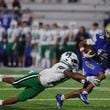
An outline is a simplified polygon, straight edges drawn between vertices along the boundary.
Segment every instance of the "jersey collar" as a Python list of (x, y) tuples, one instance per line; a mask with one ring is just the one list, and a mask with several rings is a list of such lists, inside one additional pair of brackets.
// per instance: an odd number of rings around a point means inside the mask
[(59, 61), (62, 63), (66, 65), (71, 69), (72, 69), (72, 66), (69, 64), (63, 61)]

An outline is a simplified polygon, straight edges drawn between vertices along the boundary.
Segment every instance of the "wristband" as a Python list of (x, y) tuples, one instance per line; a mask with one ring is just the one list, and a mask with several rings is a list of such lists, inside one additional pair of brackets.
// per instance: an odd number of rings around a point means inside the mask
[(81, 53), (84, 49), (84, 47), (81, 47), (80, 49)]

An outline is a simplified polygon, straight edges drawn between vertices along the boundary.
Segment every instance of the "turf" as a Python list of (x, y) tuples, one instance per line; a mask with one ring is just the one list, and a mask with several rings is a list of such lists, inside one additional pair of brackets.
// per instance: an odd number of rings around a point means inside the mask
[[(58, 93), (66, 93), (71, 91), (82, 87), (82, 85), (72, 80), (68, 80), (70, 81), (66, 81), (66, 82), (55, 87), (50, 89), (47, 89), (38, 96), (31, 100), (24, 102), (16, 104), (10, 106), (0, 107), (0, 110), (57, 110), (55, 98), (55, 95)], [(100, 87), (95, 88), (93, 92), (89, 95), (90, 103), (89, 105), (86, 105), (78, 99), (70, 100), (66, 100), (64, 103), (62, 110), (110, 110), (110, 76), (108, 76), (106, 80), (105, 78), (105, 81), (103, 81)], [(0, 83), (0, 98), (3, 99), (4, 99), (8, 97), (13, 96), (20, 93), (23, 90), (21, 89), (16, 89), (11, 86), (11, 85), (4, 83)], [(26, 72), (4, 71), (0, 71), (0, 74), (22, 74), (22, 73), (26, 74)]]

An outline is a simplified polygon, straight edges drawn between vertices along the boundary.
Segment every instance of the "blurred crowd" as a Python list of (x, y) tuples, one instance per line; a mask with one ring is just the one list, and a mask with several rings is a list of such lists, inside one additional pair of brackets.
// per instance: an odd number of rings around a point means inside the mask
[(75, 51), (79, 56), (80, 58), (80, 54), (78, 48), (78, 43), (86, 38), (90, 38), (91, 37), (97, 32), (101, 32), (103, 31), (98, 28), (98, 23), (93, 23), (93, 24), (92, 28), (88, 31), (85, 30), (87, 29), (83, 26), (82, 25), (79, 29), (75, 28), (75, 22), (72, 22), (68, 24), (70, 25), (65, 25), (56, 23), (50, 24), (46, 24), (41, 22), (33, 21), (32, 24), (28, 24), (30, 23), (26, 21), (20, 22), (15, 21), (17, 20), (12, 20), (10, 24), (9, 28), (4, 28), (1, 22), (0, 23), (0, 58), (1, 64), (3, 64), (5, 66), (11, 66), (17, 67), (15, 66), (24, 67), (32, 66), (33, 67), (38, 66), (44, 68), (49, 67), (53, 64), (59, 61), (60, 55), (65, 51)]
[(75, 22), (71, 22), (66, 25), (58, 23), (53, 23), (49, 24), (41, 22), (39, 22), (36, 20), (34, 20), (32, 15), (31, 14), (29, 9), (26, 9), (22, 14), (21, 11), (21, 6), (19, 2), (19, 0), (13, 0), (12, 6), (13, 12), (11, 9), (11, 14), (9, 10), (7, 10), (7, 6), (4, 0), (0, 0), (0, 66), (17, 67), (33, 67), (31, 68), (38, 67), (44, 68), (51, 67), (54, 63), (58, 62), (60, 57), (63, 52), (68, 51), (73, 51), (77, 53), (79, 57), (81, 60), (81, 56), (78, 47), (79, 42), (87, 38), (93, 37), (95, 33), (99, 32), (103, 32), (103, 30), (99, 28), (99, 24), (96, 22), (93, 23), (90, 30), (86, 30), (86, 27), (82, 26), (78, 28), (77, 27), (77, 23)]

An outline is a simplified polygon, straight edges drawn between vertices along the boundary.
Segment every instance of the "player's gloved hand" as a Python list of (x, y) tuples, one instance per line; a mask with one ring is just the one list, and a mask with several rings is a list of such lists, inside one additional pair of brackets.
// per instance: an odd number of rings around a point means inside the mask
[(88, 58), (92, 58), (95, 54), (91, 55), (90, 52), (91, 54), (91, 50), (89, 50), (89, 52), (85, 54), (84, 53), (84, 57)]
[(90, 52), (91, 54), (91, 50), (89, 50), (86, 54), (84, 47), (83, 47), (81, 48), (80, 49), (81, 53), (82, 52), (83, 57), (87, 58), (91, 58), (96, 54), (92, 54), (91, 56)]
[(87, 58), (91, 58), (96, 54), (92, 54), (91, 56), (90, 52), (91, 54), (91, 51), (90, 49), (87, 53), (83, 51), (82, 52), (83, 57)]
[(101, 81), (96, 77), (94, 76), (89, 76), (85, 79), (88, 79), (86, 80), (90, 82), (95, 86), (99, 86)]

